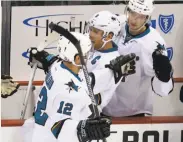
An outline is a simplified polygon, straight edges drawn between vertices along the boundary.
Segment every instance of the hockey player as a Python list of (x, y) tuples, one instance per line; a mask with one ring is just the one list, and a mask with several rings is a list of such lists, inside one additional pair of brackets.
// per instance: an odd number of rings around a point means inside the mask
[[(35, 122), (32, 138), (32, 142), (41, 142), (39, 141), (50, 142), (59, 141), (76, 142), (78, 141), (85, 142), (89, 140), (97, 140), (105, 138), (110, 135), (110, 130), (111, 120), (106, 117), (91, 119), (92, 113), (90, 107), (91, 101), (87, 93), (88, 92), (84, 81), (82, 81), (79, 75), (79, 72), (81, 68), (79, 55), (76, 49), (73, 44), (64, 37), (61, 37), (58, 46), (59, 55), (63, 61), (58, 60), (58, 57), (51, 55), (44, 51), (39, 52), (36, 48), (29, 49), (30, 55), (30, 62), (39, 62), (38, 64), (39, 68), (43, 68), (46, 73), (46, 78), (39, 96), (34, 114)], [(104, 69), (112, 74), (117, 71), (119, 75), (123, 75), (121, 68), (135, 58), (128, 55), (126, 56), (122, 56), (118, 58), (118, 62), (114, 62), (109, 64), (110, 69), (106, 68)], [(87, 54), (91, 47), (91, 43), (89, 38), (81, 34), (77, 33), (72, 33), (80, 42), (83, 53), (86, 59)], [(98, 77), (94, 75), (98, 72), (93, 72), (93, 77)], [(99, 79), (96, 79), (96, 84), (98, 84), (97, 81)], [(105, 70), (103, 73), (105, 74)]]
[(148, 23), (151, 18), (152, 13), (154, 8), (152, 0), (130, 0), (126, 8), (127, 22), (124, 28), (122, 28), (122, 31), (125, 31), (121, 37), (118, 43), (119, 49), (119, 53), (125, 55), (125, 54), (134, 53), (141, 58), (136, 65), (136, 74), (130, 76), (126, 78), (125, 82), (121, 83), (117, 88), (113, 97), (107, 106), (103, 109), (103, 113), (106, 115), (118, 117), (125, 116), (145, 116), (145, 114), (153, 115), (153, 99), (152, 97), (154, 93), (162, 96), (166, 96), (173, 90), (173, 86), (172, 75), (173, 75), (172, 66), (167, 56), (166, 45), (164, 40), (157, 31), (151, 27)]
[[(78, 74), (80, 69), (80, 59), (77, 51), (75, 47), (65, 38), (61, 36), (58, 47), (60, 52), (59, 56), (64, 60), (62, 61), (56, 61), (57, 58), (51, 55), (46, 54), (46, 52), (41, 52), (42, 56), (38, 55), (40, 58), (47, 57), (42, 60), (44, 60), (43, 65), (51, 65), (46, 75), (45, 81), (43, 85), (42, 89), (39, 95), (36, 107), (34, 114), (35, 122), (32, 138), (32, 142), (38, 142), (42, 141), (46, 142), (63, 141), (72, 142), (81, 141), (83, 142), (89, 140), (107, 138), (110, 134), (110, 130), (111, 120), (106, 118), (91, 119), (87, 119), (91, 114), (89, 107), (91, 101), (87, 93), (86, 88), (83, 84)], [(91, 47), (91, 43), (89, 39), (83, 35), (78, 33), (73, 33), (80, 41), (83, 53), (86, 56)], [(30, 54), (37, 52), (37, 49), (31, 49)], [(95, 133), (93, 131), (95, 128), (99, 131)], [(40, 62), (39, 67), (42, 68)]]
[[(91, 72), (95, 70), (100, 70), (104, 68), (107, 63), (108, 65), (110, 61), (118, 56), (119, 56), (118, 47), (113, 41), (118, 36), (120, 32), (121, 26), (125, 21), (120, 21), (117, 16), (108, 11), (100, 11), (92, 16), (89, 21), (89, 36), (93, 45), (93, 49), (90, 53), (89, 59), (88, 59), (87, 63), (87, 67), (90, 73)], [(115, 82), (109, 81), (108, 82), (108, 88), (107, 86), (103, 89), (94, 86), (94, 93), (98, 95), (98, 101), (101, 107), (101, 109), (108, 104), (116, 88), (120, 82), (119, 81), (120, 78), (116, 78)], [(107, 76), (102, 79), (100, 84), (105, 84)], [(132, 70), (125, 75), (133, 74), (134, 73), (134, 69), (130, 69)]]

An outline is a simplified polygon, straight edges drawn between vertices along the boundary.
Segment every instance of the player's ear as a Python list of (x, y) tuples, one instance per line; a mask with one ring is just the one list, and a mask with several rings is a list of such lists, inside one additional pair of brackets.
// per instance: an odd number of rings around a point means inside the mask
[(80, 65), (80, 58), (78, 54), (75, 56), (75, 63), (78, 65)]
[(112, 39), (114, 34), (111, 32), (107, 35), (108, 40), (109, 39)]

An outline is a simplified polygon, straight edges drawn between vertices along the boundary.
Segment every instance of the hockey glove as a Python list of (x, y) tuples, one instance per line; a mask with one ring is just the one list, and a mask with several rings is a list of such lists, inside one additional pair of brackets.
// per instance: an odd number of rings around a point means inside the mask
[(29, 59), (29, 63), (28, 64), (32, 67), (34, 63), (38, 62), (36, 63), (38, 63), (38, 68), (42, 69), (46, 72), (44, 73), (47, 73), (49, 68), (52, 64), (52, 63), (58, 59), (58, 57), (48, 53), (49, 52), (44, 51), (40, 51), (40, 52), (36, 49), (38, 48), (30, 48), (29, 50), (28, 48), (28, 52), (30, 53)]
[(100, 140), (108, 137), (109, 135), (110, 137), (110, 126), (112, 123), (111, 119), (106, 117), (99, 117), (101, 118), (89, 119), (80, 121), (77, 127), (77, 132), (78, 138), (80, 142), (84, 142), (94, 140)]
[(153, 60), (153, 68), (155, 71), (156, 76), (160, 81), (164, 82), (168, 82), (169, 80), (172, 76), (173, 75), (173, 71), (172, 66), (168, 57), (162, 54), (164, 49), (162, 48), (161, 50), (160, 47), (159, 47), (153, 52), (152, 56)]
[(105, 66), (106, 67), (111, 69), (112, 70), (113, 70), (115, 80), (115, 84), (116, 83), (120, 80), (122, 76), (126, 76), (132, 74), (134, 74), (136, 72), (135, 67), (135, 60), (138, 60), (139, 57), (135, 57), (137, 56), (133, 53), (125, 55), (122, 55), (110, 61), (110, 64)]
[(8, 98), (6, 97), (13, 95), (16, 91), (17, 93), (17, 90), (19, 87), (20, 86), (19, 83), (14, 82), (12, 81), (12, 77), (8, 75), (2, 75), (1, 78), (1, 97), (4, 98)]

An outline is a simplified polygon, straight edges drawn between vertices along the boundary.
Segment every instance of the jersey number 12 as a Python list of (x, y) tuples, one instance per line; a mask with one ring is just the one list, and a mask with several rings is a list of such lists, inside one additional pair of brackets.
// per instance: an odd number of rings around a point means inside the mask
[[(37, 104), (37, 107), (34, 114), (35, 122), (40, 125), (44, 126), (46, 122), (46, 121), (48, 118), (48, 114), (45, 112), (47, 104), (47, 90), (45, 86), (44, 86), (41, 91), (39, 95), (39, 99), (40, 99)], [(71, 115), (72, 110), (73, 108), (73, 104), (71, 103), (66, 103), (63, 101), (61, 101), (60, 104), (59, 109), (56, 111), (59, 113), (67, 115)]]

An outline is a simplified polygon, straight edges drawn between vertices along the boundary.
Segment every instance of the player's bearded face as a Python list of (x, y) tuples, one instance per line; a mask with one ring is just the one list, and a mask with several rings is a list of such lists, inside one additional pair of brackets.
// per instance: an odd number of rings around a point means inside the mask
[(137, 30), (143, 26), (147, 19), (147, 16), (145, 15), (140, 14), (129, 9), (127, 12), (128, 23), (129, 29), (130, 31), (134, 31)]
[(90, 39), (93, 45), (94, 49), (96, 49), (96, 50), (101, 48), (103, 44), (103, 40), (102, 42), (103, 36), (103, 31), (100, 30), (96, 28), (92, 27), (89, 28), (90, 30), (89, 34), (90, 38)]

